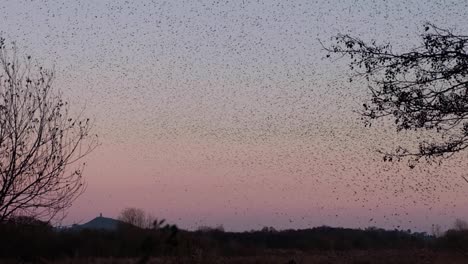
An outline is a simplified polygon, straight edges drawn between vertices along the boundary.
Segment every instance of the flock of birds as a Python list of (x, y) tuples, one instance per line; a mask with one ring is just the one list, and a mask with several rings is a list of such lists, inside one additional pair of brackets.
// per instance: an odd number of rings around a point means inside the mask
[[(184, 226), (214, 224), (221, 210), (225, 213), (226, 228), (241, 229), (275, 225), (279, 228), (302, 228), (323, 224), (360, 227), (373, 226), (426, 230), (431, 224), (448, 223), (466, 212), (467, 186), (460, 177), (466, 167), (463, 153), (437, 167), (422, 163), (412, 170), (404, 163), (384, 163), (376, 149), (390, 150), (400, 144), (411, 144), (416, 135), (397, 134), (391, 126), (364, 127), (357, 112), (367, 94), (365, 82), (347, 83), (349, 73), (345, 59), (327, 59), (318, 39), (326, 44), (334, 34), (345, 33), (399, 43), (417, 43), (418, 28), (426, 21), (452, 26), (464, 26), (466, 4), (462, 2), (450, 4), (434, 1), (423, 6), (415, 2), (245, 0), (241, 1), (164, 1), (160, 0), (120, 1), (3, 0), (0, 4), (0, 33), (9, 41), (15, 41), (21, 51), (33, 55), (37, 62), (46, 66), (53, 65), (57, 76), (54, 84), (61, 89), (74, 107), (84, 107), (95, 122), (95, 132), (99, 135), (102, 145), (88, 162), (91, 168), (85, 172), (90, 188), (77, 203), (96, 202), (97, 193), (106, 193), (108, 199), (117, 199), (117, 189), (110, 185), (91, 194), (93, 181), (113, 181), (115, 177), (129, 177), (120, 181), (138, 182), (151, 187), (135, 192), (149, 202), (145, 205), (131, 204), (152, 210)], [(112, 157), (114, 151), (124, 153), (128, 163), (102, 167), (103, 157)], [(118, 168), (129, 168), (133, 175), (122, 175)], [(189, 212), (183, 220), (182, 206)]]

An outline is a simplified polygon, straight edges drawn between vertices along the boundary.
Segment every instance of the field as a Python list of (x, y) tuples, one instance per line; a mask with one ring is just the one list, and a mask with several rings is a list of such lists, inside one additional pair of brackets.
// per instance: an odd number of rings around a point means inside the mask
[[(310, 252), (306, 253), (297, 251), (285, 251), (277, 250), (256, 256), (232, 257), (206, 256), (202, 253), (189, 257), (141, 258), (73, 258), (53, 261), (42, 259), (31, 260), (31, 263), (58, 264), (73, 264), (77, 263), (108, 264), (114, 263), (119, 264), (147, 263), (148, 264), (186, 264), (195, 263), (220, 264), (224, 263), (229, 264), (261, 264), (265, 263), (280, 264), (304, 264), (308, 263), (325, 264), (332, 264), (336, 263), (349, 264), (420, 264), (461, 264), (468, 263), (468, 257), (462, 253), (444, 252), (437, 252), (426, 250), (390, 250), (358, 251), (358, 250), (338, 252)], [(17, 260), (2, 260), (0, 263), (17, 263)]]

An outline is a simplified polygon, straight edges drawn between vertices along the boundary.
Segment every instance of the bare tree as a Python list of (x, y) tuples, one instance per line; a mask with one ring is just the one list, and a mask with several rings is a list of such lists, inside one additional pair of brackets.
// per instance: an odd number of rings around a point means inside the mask
[(468, 230), (468, 222), (467, 222), (464, 220), (460, 219), (456, 219), (454, 223), (454, 229), (458, 231), (464, 231)]
[(392, 154), (385, 155), (384, 160), (400, 159), (408, 156), (417, 161), (422, 158), (449, 157), (455, 153), (468, 148), (468, 36), (454, 34), (451, 30), (442, 29), (431, 24), (426, 24), (424, 32), (421, 36), (422, 45), (406, 52), (398, 53), (393, 51), (390, 45), (378, 45), (374, 42), (368, 43), (349, 35), (338, 35), (334, 38), (335, 44), (324, 48), (331, 53), (351, 57), (350, 69), (357, 71), (357, 76), (363, 77), (368, 81), (371, 97), (363, 106), (363, 116), (369, 125), (372, 120), (387, 117), (392, 117), (398, 131), (405, 130), (430, 130), (438, 132), (433, 135), (439, 135), (433, 140), (420, 140), (417, 150), (410, 150), (405, 147), (400, 147)]
[(431, 228), (431, 232), (432, 236), (437, 237), (435, 238), (439, 238), (443, 236), (444, 232), (442, 230), (441, 226), (438, 224), (433, 224)]
[(81, 117), (73, 118), (69, 112), (69, 104), (62, 99), (61, 93), (53, 88), (52, 84), (54, 73), (34, 65), (30, 56), (20, 60), (15, 46), (11, 49), (7, 49), (4, 39), (0, 39), (0, 222), (19, 216), (31, 216), (49, 221), (64, 215), (65, 211), (83, 191), (85, 187), (82, 175), (84, 163), (77, 162), (97, 146), (97, 137), (90, 135), (91, 126), (89, 120)]
[(118, 218), (122, 222), (141, 228), (146, 229), (152, 229), (156, 230), (170, 226), (164, 223), (167, 221), (164, 219), (159, 219), (139, 208), (130, 207), (122, 210)]
[(131, 208), (127, 208), (123, 209), (118, 218), (121, 221), (128, 224), (141, 228), (147, 228), (148, 226), (148, 220), (145, 213), (142, 209), (130, 207)]

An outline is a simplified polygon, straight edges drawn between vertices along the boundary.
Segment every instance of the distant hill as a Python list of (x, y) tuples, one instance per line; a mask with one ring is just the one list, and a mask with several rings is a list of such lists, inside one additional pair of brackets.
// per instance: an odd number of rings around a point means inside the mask
[(117, 230), (118, 226), (124, 222), (115, 219), (104, 217), (101, 214), (100, 216), (95, 218), (88, 222), (81, 225), (74, 224), (71, 228), (71, 229), (80, 230), (84, 229), (99, 230), (107, 230), (112, 231)]

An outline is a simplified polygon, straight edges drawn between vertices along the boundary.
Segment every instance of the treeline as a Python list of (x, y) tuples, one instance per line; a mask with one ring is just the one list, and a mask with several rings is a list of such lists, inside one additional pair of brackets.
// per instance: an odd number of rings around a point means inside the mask
[(432, 238), (422, 233), (411, 233), (396, 230), (392, 231), (374, 228), (369, 228), (364, 230), (358, 229), (336, 228), (324, 226), (310, 229), (277, 231), (264, 229), (260, 231), (238, 233), (222, 232), (212, 232), (206, 235), (206, 236), (215, 241), (220, 245), (231, 243), (233, 241), (242, 245), (246, 245), (250, 248), (273, 249), (286, 249), (306, 251), (321, 250), (338, 250), (336, 251), (359, 249), (357, 250), (380, 249), (397, 249), (420, 248), (428, 246)]
[(264, 254), (268, 252), (277, 252), (294, 250), (306, 252), (323, 251), (408, 249), (436, 249), (465, 251), (468, 244), (468, 231), (462, 230), (450, 230), (440, 237), (429, 236), (424, 233), (413, 233), (409, 231), (387, 230), (373, 228), (363, 229), (355, 229), (320, 227), (310, 229), (277, 231), (272, 228), (265, 228), (259, 231), (241, 232), (226, 232), (219, 228), (206, 228), (196, 231), (181, 230), (174, 225), (168, 225), (162, 228), (154, 229), (144, 229), (129, 225), (122, 225), (115, 231), (93, 230), (58, 230), (47, 224), (37, 221), (11, 221), (0, 225), (0, 258), (4, 259), (19, 258), (23, 260), (29, 260), (39, 257), (50, 259), (100, 257), (131, 257), (176, 256), (191, 257), (195, 255), (202, 255), (208, 258), (212, 256), (252, 256)]

